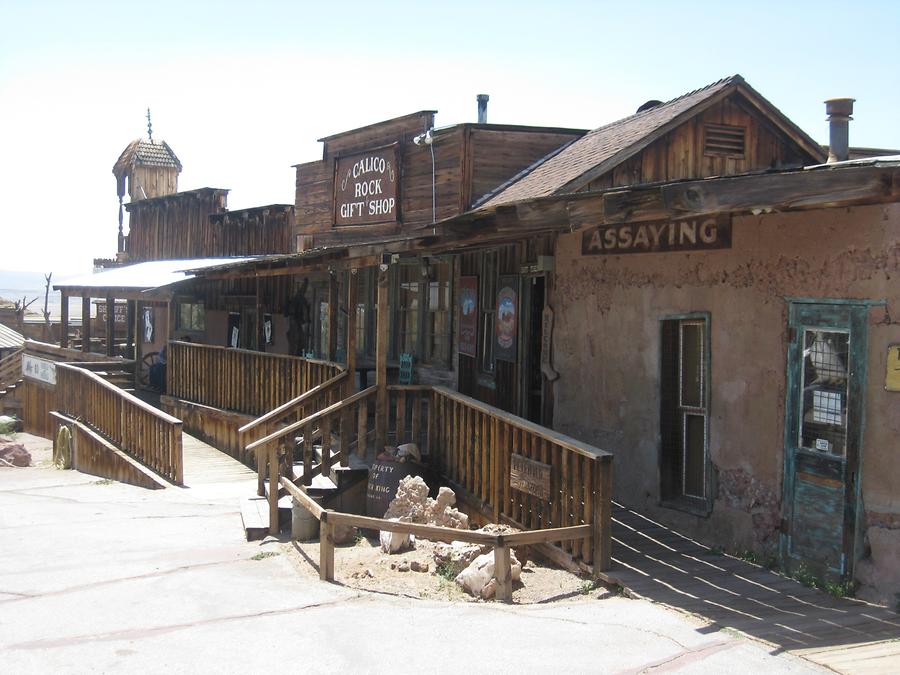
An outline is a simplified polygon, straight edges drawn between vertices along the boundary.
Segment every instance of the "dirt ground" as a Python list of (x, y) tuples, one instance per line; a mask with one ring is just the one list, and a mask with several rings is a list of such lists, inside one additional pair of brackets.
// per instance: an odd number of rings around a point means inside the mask
[[(335, 547), (335, 582), (350, 588), (413, 598), (467, 602), (485, 602), (470, 595), (455, 583), (452, 575), (444, 573), (436, 567), (434, 557), (435, 543), (419, 539), (415, 549), (387, 555), (381, 551), (377, 537), (368, 538), (360, 535), (354, 543)], [(529, 560), (523, 568), (520, 581), (513, 583), (513, 603), (518, 604), (538, 604), (564, 600), (569, 601), (604, 599), (616, 595), (610, 588), (538, 560)], [(319, 543), (293, 541), (282, 545), (285, 552), (303, 577), (318, 577)], [(411, 564), (415, 561), (423, 566), (427, 564), (427, 571), (399, 571), (401, 560)]]

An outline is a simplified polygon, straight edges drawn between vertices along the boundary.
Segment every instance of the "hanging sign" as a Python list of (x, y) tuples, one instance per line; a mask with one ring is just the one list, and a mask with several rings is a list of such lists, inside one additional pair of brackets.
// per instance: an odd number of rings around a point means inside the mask
[(241, 317), (240, 313), (230, 312), (228, 316), (227, 332), (226, 337), (226, 347), (234, 348), (238, 348), (240, 343), (240, 331)]
[(144, 343), (153, 343), (154, 339), (154, 311), (152, 307), (143, 307), (143, 333)]
[[(114, 323), (118, 325), (127, 325), (127, 305), (123, 303), (114, 303)], [(106, 320), (107, 306), (105, 302), (99, 302), (97, 305), (97, 318), (100, 323), (105, 323)]]
[(339, 158), (335, 164), (334, 191), (334, 222), (336, 226), (362, 225), (380, 223), (396, 223), (398, 219), (398, 184), (399, 180), (398, 157), (398, 145), (389, 146)]
[(700, 217), (679, 220), (664, 220), (595, 227), (584, 231), (582, 242), (582, 255), (614, 255), (634, 253), (705, 250), (712, 249), (731, 248), (731, 214)]
[(472, 357), (476, 357), (476, 351), (478, 320), (478, 309), (477, 300), (478, 278), (474, 276), (461, 276), (460, 280), (459, 309), (458, 346), (459, 353)]
[(554, 320), (554, 313), (551, 307), (548, 305), (543, 308), (542, 317), (541, 348), (540, 357), (540, 367), (541, 371), (548, 381), (554, 381), (559, 378), (559, 374), (553, 369), (551, 361), (552, 355), (552, 335)]
[(887, 366), (885, 380), (885, 389), (888, 391), (900, 391), (900, 344), (893, 344), (888, 347), (887, 360)]
[(263, 314), (263, 331), (264, 343), (271, 346), (274, 342), (273, 316), (270, 314)]
[(499, 277), (495, 324), (495, 359), (515, 362), (517, 353), (518, 298), (519, 280), (518, 276), (511, 275)]

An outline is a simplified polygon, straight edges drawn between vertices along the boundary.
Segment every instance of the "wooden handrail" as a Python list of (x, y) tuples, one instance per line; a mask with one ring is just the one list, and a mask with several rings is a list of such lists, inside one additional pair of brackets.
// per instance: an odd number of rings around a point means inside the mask
[(550, 442), (592, 459), (607, 457), (612, 458), (612, 453), (594, 447), (565, 435), (546, 428), (522, 418), (442, 386), (435, 385), (431, 388), (440, 395), (499, 419), (508, 424), (522, 430), (540, 437)]
[(239, 428), (238, 430), (239, 434), (244, 434), (259, 426), (282, 417), (293, 409), (314, 398), (318, 395), (343, 382), (348, 376), (347, 371), (343, 371), (334, 377), (321, 384), (314, 387), (303, 394), (281, 405), (262, 416), (255, 419)]
[(58, 363), (57, 368), (72, 370), (82, 373), (86, 377), (98, 385), (121, 397), (130, 404), (153, 416), (157, 417), (163, 421), (170, 424), (181, 423), (180, 420), (156, 408), (140, 399), (110, 383), (95, 373), (82, 367), (76, 363)]
[(308, 358), (269, 352), (263, 352), (241, 348), (235, 348), (203, 343), (179, 341), (171, 339), (170, 344), (186, 345), (195, 348), (199, 347), (209, 350), (240, 354), (245, 354), (255, 356), (263, 355), (269, 358), (288, 361), (300, 359), (314, 364), (333, 367), (338, 370), (346, 371), (346, 366), (340, 363), (322, 359)]
[(290, 434), (309, 424), (312, 424), (327, 416), (352, 405), (359, 401), (374, 395), (377, 391), (377, 386), (374, 385), (368, 388), (323, 409), (301, 420), (291, 424), (284, 428), (276, 431), (246, 446), (247, 451), (257, 451), (264, 446), (272, 442)]
[(4, 386), (12, 383), (20, 379), (22, 374), (21, 367), (22, 354), (24, 353), (24, 348), (20, 348), (0, 360), (0, 386)]

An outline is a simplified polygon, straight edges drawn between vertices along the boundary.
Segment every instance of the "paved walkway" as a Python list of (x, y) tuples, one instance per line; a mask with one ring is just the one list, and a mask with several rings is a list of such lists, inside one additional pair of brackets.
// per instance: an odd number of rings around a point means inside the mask
[(711, 632), (726, 628), (769, 643), (779, 651), (788, 651), (840, 672), (867, 673), (900, 672), (900, 615), (887, 609), (851, 599), (840, 599), (736, 558), (718, 553), (634, 511), (616, 505), (613, 512), (613, 568), (610, 574), (633, 594), (704, 618), (712, 622)]
[(224, 487), (229, 486), (236, 491), (242, 490), (249, 482), (250, 486), (249, 491), (237, 494), (242, 497), (253, 496), (256, 492), (256, 472), (223, 452), (193, 436), (183, 432), (182, 440), (184, 469), (184, 483), (186, 488), (197, 488), (201, 486), (219, 485)]

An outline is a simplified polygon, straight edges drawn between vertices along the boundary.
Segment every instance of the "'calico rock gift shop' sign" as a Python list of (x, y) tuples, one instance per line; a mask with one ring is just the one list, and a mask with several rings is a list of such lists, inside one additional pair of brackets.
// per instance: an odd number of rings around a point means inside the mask
[(397, 145), (377, 149), (354, 155), (339, 158), (336, 162), (335, 185), (335, 224), (339, 226), (397, 222), (398, 218), (397, 182), (399, 177), (397, 158)]

